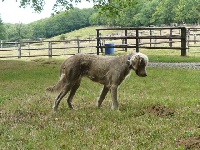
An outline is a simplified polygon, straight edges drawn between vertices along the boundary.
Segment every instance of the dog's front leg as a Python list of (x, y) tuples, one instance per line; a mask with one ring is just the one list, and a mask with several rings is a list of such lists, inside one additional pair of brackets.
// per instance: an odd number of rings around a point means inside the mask
[(105, 86), (104, 86), (100, 96), (97, 102), (97, 106), (100, 108), (103, 101), (104, 101), (105, 97), (107, 94), (109, 90), (109, 88)]
[(118, 86), (117, 85), (113, 85), (111, 86), (111, 90), (112, 104), (112, 109), (118, 110), (119, 108), (119, 106), (117, 98), (118, 98), (117, 94)]

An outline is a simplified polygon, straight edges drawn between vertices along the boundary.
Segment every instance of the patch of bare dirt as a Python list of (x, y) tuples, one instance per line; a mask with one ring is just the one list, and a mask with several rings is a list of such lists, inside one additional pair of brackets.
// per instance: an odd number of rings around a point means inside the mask
[(155, 115), (158, 116), (162, 117), (167, 116), (173, 116), (175, 113), (175, 111), (170, 108), (167, 107), (162, 105), (155, 105), (151, 106), (147, 108), (147, 112)]
[(196, 137), (192, 137), (187, 139), (182, 139), (177, 142), (177, 145), (184, 147), (186, 149), (200, 149), (200, 136)]
[(39, 58), (37, 59), (33, 59), (32, 61), (43, 64), (55, 64), (57, 63), (53, 60), (51, 60)]

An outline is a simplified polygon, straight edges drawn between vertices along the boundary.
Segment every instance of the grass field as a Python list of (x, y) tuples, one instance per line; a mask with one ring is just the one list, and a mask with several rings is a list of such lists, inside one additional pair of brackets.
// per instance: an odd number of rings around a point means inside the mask
[[(68, 109), (65, 99), (61, 102), (58, 113), (53, 113), (52, 107), (56, 95), (50, 95), (45, 92), (45, 88), (57, 82), (59, 73), (59, 66), (63, 60), (49, 59), (38, 59), (33, 61), (4, 60), (0, 60), (0, 149), (10, 150), (13, 149), (53, 149), (86, 150), (90, 149), (101, 150), (119, 149), (129, 150), (166, 149), (170, 150), (175, 149), (181, 150), (187, 148), (198, 149), (199, 145), (198, 141), (200, 134), (200, 83), (199, 70), (170, 69), (148, 68), (148, 76), (144, 78), (137, 77), (134, 73), (123, 82), (119, 89), (119, 93), (120, 111), (113, 111), (110, 109), (111, 105), (111, 99), (109, 94), (100, 109), (96, 109), (96, 100), (100, 93), (102, 86), (89, 80), (85, 77), (73, 101), (78, 110), (72, 110)], [(185, 139), (196, 139), (196, 144), (195, 140), (187, 142)]]
[[(102, 85), (92, 82), (85, 77), (73, 101), (77, 110), (71, 110), (68, 108), (65, 99), (61, 102), (58, 113), (54, 113), (52, 107), (57, 94), (50, 94), (45, 92), (46, 87), (53, 85), (57, 82), (59, 73), (59, 67), (66, 56), (60, 56), (53, 59), (33, 58), (24, 58), (20, 60), (0, 60), (0, 149), (6, 150), (15, 149), (51, 149), (88, 150), (92, 149), (99, 150), (103, 149), (108, 150), (112, 149), (135, 150), (159, 149), (170, 150), (176, 149), (180, 150), (187, 149), (200, 149), (200, 83), (199, 70), (148, 68), (148, 76), (144, 78), (137, 77), (134, 73), (123, 82), (119, 89), (119, 93), (120, 111), (111, 111), (111, 96), (108, 94), (101, 109), (96, 108), (96, 101), (101, 91)], [(141, 49), (141, 52), (147, 54), (151, 62), (199, 62), (200, 58), (200, 54), (197, 48), (191, 48), (186, 57), (180, 57), (180, 51), (172, 50), (149, 50)], [(72, 39), (79, 35), (88, 37), (88, 33), (96, 33), (95, 26), (64, 35), (69, 39)], [(120, 55), (126, 52), (117, 51), (114, 55)], [(59, 47), (64, 45), (55, 44), (54, 46)], [(60, 38), (59, 36), (52, 39), (55, 40)], [(103, 34), (111, 34), (108, 31)]]

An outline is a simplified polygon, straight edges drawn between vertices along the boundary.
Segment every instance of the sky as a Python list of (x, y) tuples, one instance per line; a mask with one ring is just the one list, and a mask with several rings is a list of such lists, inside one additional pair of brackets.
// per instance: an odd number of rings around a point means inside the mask
[[(4, 24), (5, 23), (11, 23), (13, 24), (18, 23), (22, 23), (26, 24), (42, 19), (50, 17), (53, 12), (52, 8), (55, 3), (56, 0), (45, 0), (46, 2), (44, 9), (41, 13), (37, 13), (30, 7), (24, 8), (20, 8), (20, 0), (4, 0), (4, 2), (1, 1), (3, 0), (0, 0), (0, 17)], [(75, 5), (75, 7), (82, 8), (90, 8), (92, 7), (92, 3), (89, 3), (83, 0), (83, 2), (77, 5)]]

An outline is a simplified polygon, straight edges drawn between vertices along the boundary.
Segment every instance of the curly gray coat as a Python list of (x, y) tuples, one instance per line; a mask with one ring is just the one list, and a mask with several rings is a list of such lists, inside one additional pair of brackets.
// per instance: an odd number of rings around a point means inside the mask
[(118, 87), (129, 73), (133, 69), (137, 75), (141, 77), (147, 77), (146, 68), (148, 61), (148, 57), (141, 53), (132, 53), (128, 55), (118, 56), (101, 56), (86, 54), (78, 54), (71, 57), (65, 60), (61, 66), (60, 75), (60, 79), (56, 85), (52, 87), (48, 87), (46, 91), (60, 91), (60, 93), (56, 99), (54, 107), (54, 111), (57, 111), (59, 103), (66, 94), (70, 91), (70, 93), (67, 100), (69, 107), (73, 109), (72, 100), (76, 92), (80, 85), (81, 79), (83, 76), (87, 77), (93, 81), (97, 82), (104, 85), (103, 89), (100, 96), (98, 100), (98, 107), (100, 107), (105, 97), (109, 90), (111, 91), (112, 103), (112, 108), (117, 110), (119, 106), (117, 98), (117, 91)]

